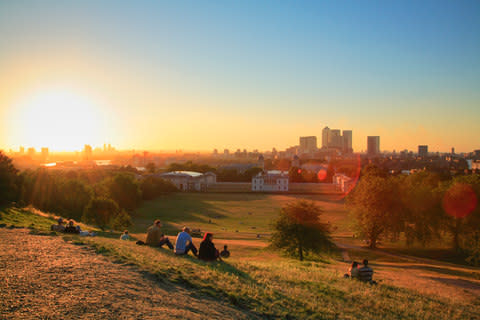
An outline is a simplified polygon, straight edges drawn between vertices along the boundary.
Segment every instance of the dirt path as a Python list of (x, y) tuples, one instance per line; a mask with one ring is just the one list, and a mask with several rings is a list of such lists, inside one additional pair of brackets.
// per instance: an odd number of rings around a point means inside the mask
[(158, 283), (149, 274), (143, 273), (134, 267), (115, 263), (85, 247), (76, 246), (65, 242), (59, 237), (36, 236), (28, 234), (28, 230), (20, 229), (11, 230), (3, 228), (0, 231), (0, 319), (7, 319), (221, 319), (246, 319), (252, 316), (223, 303), (200, 297), (193, 297), (190, 292), (181, 287)]

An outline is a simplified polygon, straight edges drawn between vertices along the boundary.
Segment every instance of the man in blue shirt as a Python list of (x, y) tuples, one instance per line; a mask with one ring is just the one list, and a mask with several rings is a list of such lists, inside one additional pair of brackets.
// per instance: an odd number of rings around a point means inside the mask
[(176, 239), (175, 250), (175, 254), (180, 255), (189, 254), (187, 253), (191, 250), (194, 255), (197, 256), (197, 249), (194, 245), (192, 239), (190, 235), (190, 230), (188, 227), (184, 227), (180, 233), (179, 232)]

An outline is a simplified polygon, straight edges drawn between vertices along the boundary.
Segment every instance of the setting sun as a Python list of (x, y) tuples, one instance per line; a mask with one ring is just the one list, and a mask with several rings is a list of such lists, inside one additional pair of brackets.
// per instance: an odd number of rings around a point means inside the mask
[(46, 90), (39, 91), (29, 95), (20, 101), (17, 106), (13, 111), (11, 123), (20, 124), (22, 129), (18, 133), (19, 139), (28, 145), (38, 148), (45, 146), (57, 150), (76, 150), (81, 149), (84, 144), (100, 140), (101, 138), (100, 126), (102, 118), (101, 108), (87, 96), (75, 92), (71, 90), (60, 88), (54, 88)]

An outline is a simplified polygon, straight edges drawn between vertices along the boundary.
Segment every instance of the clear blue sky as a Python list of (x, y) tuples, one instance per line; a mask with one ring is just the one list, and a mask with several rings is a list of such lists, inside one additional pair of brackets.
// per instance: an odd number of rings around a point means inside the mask
[[(186, 149), (237, 148), (283, 148), (297, 143), (300, 135), (320, 135), (322, 127), (352, 129), (354, 133), (354, 149), (365, 149), (367, 135), (381, 135), (381, 149), (414, 149), (419, 144), (429, 144), (431, 150), (447, 151), (452, 145), (461, 152), (480, 148), (480, 1), (216, 1), (0, 1), (0, 71), (0, 103), (0, 113), (5, 121), (22, 121), (12, 110), (20, 99), (33, 90), (48, 90), (49, 86), (61, 84), (102, 100), (104, 115), (99, 125), (108, 128), (84, 143), (101, 144), (106, 140), (124, 148)], [(0, 148), (28, 144), (29, 137), (21, 134), (11, 125), (0, 133)]]

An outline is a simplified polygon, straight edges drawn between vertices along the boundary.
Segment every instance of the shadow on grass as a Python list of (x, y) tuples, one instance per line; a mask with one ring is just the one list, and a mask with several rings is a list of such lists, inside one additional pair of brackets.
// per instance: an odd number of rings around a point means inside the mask
[(463, 277), (472, 278), (480, 280), (480, 273), (464, 271), (453, 269), (446, 267), (435, 266), (417, 265), (414, 264), (397, 266), (388, 264), (373, 263), (373, 265), (381, 267), (393, 268), (395, 269), (414, 270), (416, 269), (426, 271), (438, 273), (446, 275), (450, 275)]

